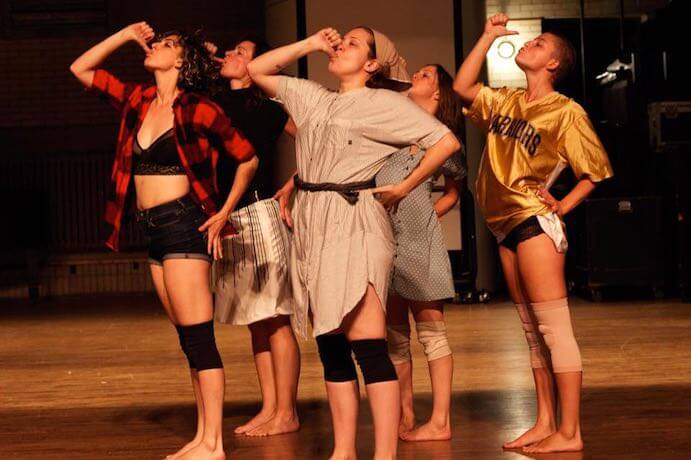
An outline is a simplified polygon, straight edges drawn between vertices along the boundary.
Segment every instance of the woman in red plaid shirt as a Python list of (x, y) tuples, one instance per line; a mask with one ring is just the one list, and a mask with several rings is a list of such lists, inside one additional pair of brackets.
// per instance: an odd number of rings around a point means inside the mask
[[(218, 77), (217, 68), (199, 36), (172, 32), (155, 37), (152, 28), (143, 21), (126, 27), (90, 49), (72, 64), (71, 70), (84, 86), (101, 94), (120, 111), (122, 116), (112, 176), (113, 186), (105, 217), (112, 230), (106, 244), (117, 251), (122, 218), (133, 182), (136, 197), (137, 217), (149, 239), (149, 259), (154, 285), (168, 315), (178, 332), (181, 347), (189, 360), (198, 416), (197, 433), (193, 440), (168, 458), (185, 459), (225, 459), (222, 437), (224, 370), (214, 339), (212, 298), (209, 286), (209, 270), (212, 259), (221, 257), (220, 239), (232, 208), (232, 200), (227, 199), (221, 207), (215, 180), (215, 167), (220, 154), (231, 156), (239, 162), (237, 175), (251, 179), (258, 164), (252, 145), (235, 129), (219, 107), (199, 94), (209, 89)], [(144, 66), (155, 76), (155, 85), (124, 83), (99, 67), (108, 55), (129, 41), (136, 41), (146, 52)]]

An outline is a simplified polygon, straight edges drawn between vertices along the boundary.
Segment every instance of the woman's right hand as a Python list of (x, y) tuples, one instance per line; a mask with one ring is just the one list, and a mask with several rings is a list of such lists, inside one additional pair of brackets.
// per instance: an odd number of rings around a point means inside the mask
[(224, 60), (223, 58), (217, 56), (218, 48), (218, 46), (212, 42), (208, 41), (204, 41), (204, 46), (208, 52), (209, 52), (211, 57), (215, 62), (223, 64)]
[(330, 57), (334, 55), (337, 47), (341, 44), (342, 40), (341, 36), (337, 30), (332, 28), (326, 28), (319, 31), (308, 38), (307, 41), (310, 47), (310, 52), (315, 51), (321, 51), (325, 53)]
[(506, 14), (500, 13), (494, 15), (487, 19), (485, 26), (484, 32), (488, 35), (495, 39), (502, 36), (509, 35), (515, 35), (519, 33), (519, 32), (507, 29), (506, 26), (509, 20), (509, 18)]
[(146, 22), (142, 21), (128, 26), (121, 30), (121, 35), (125, 40), (137, 42), (145, 52), (150, 52), (151, 48), (148, 46), (148, 42), (155, 37), (155, 32)]

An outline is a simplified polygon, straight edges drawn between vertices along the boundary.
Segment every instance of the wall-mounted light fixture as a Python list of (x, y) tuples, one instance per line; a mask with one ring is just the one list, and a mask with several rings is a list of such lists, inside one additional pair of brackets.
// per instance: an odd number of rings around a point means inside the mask
[(505, 59), (509, 59), (514, 56), (516, 51), (515, 46), (511, 41), (506, 40), (499, 43), (497, 47), (497, 52), (500, 57)]

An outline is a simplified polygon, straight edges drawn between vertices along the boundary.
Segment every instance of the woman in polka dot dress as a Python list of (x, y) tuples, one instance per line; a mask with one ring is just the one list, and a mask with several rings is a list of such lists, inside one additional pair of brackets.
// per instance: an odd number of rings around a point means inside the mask
[[(443, 440), (451, 438), (450, 407), (453, 361), (447, 339), (443, 311), (444, 301), (455, 295), (448, 252), (444, 244), (439, 218), (448, 212), (458, 202), (460, 182), (467, 174), (462, 151), (458, 151), (443, 164), (437, 173), (444, 176), (444, 194), (433, 203), (431, 192), (434, 179), (430, 178), (409, 194), (390, 215), (396, 241), (396, 248), (387, 313), (389, 351), (400, 382), (402, 410), (398, 436), (407, 441)], [(452, 89), (453, 79), (442, 66), (436, 64), (423, 67), (413, 75), (409, 97), (422, 108), (435, 116), (458, 135), (463, 126), (463, 118), (460, 100)], [(409, 309), (413, 312), (419, 340), (427, 357), (433, 390), (433, 412), (428, 422), (416, 428), (413, 409), (412, 368), (410, 349), (410, 328), (408, 316)], [(408, 146), (392, 155), (376, 177), (377, 186), (401, 182), (418, 164), (425, 153), (416, 146)]]

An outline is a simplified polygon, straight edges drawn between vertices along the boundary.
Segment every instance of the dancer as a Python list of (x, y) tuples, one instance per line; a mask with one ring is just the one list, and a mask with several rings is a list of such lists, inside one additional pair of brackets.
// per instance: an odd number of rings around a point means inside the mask
[[(71, 65), (71, 71), (84, 86), (102, 94), (122, 113), (122, 119), (113, 171), (114, 195), (108, 203), (106, 219), (113, 229), (106, 244), (114, 250), (118, 249), (119, 232), (132, 180), (134, 184), (138, 211), (136, 215), (149, 240), (149, 261), (155, 289), (171, 321), (176, 327), (181, 347), (188, 359), (197, 407), (198, 425), (194, 439), (168, 458), (191, 459), (225, 459), (222, 435), (224, 380), (223, 365), (214, 340), (212, 299), (209, 284), (210, 253), (216, 258), (222, 255), (220, 235), (227, 223), (230, 207), (229, 200), (219, 209), (214, 183), (214, 164), (220, 153), (242, 162), (237, 169), (257, 169), (253, 146), (231, 124), (220, 108), (197, 92), (209, 90), (214, 81), (214, 63), (199, 36), (178, 32), (166, 33), (155, 38), (152, 28), (143, 21), (126, 27), (88, 50)], [(146, 52), (144, 67), (155, 76), (155, 85), (124, 83), (99, 66), (110, 54), (129, 41), (136, 41)]]
[[(582, 377), (581, 357), (572, 329), (565, 282), (564, 263), (567, 244), (562, 217), (572, 210), (592, 192), (598, 182), (613, 176), (607, 155), (582, 107), (554, 90), (554, 86), (571, 71), (575, 60), (574, 47), (565, 39), (552, 33), (544, 33), (523, 45), (515, 60), (527, 77), (527, 89), (491, 89), (477, 82), (487, 51), (497, 37), (517, 33), (506, 29), (509, 18), (501, 13), (488, 19), (483, 34), (461, 66), (453, 86), (466, 103), (470, 104), (469, 117), (488, 132), (487, 143), (477, 178), (476, 196), (489, 227), (499, 241), (499, 254), (511, 297), (516, 305), (529, 346), (538, 403), (537, 421), (533, 427), (515, 440), (504, 444), (504, 448), (520, 448), (529, 453), (582, 450), (583, 446), (580, 427), (580, 400)], [(549, 192), (549, 187), (567, 164), (579, 179), (577, 185), (559, 202)], [(559, 399), (560, 417), (556, 415), (555, 384)]]
[[(444, 175), (445, 192), (435, 203), (430, 200), (434, 178), (430, 178), (401, 201), (396, 212), (390, 215), (396, 241), (391, 287), (387, 309), (388, 348), (398, 376), (401, 390), (401, 420), (399, 426), (399, 437), (407, 441), (444, 440), (451, 438), (450, 414), (453, 361), (451, 349), (448, 343), (444, 318), (444, 300), (454, 297), (455, 293), (449, 257), (444, 242), (439, 218), (448, 212), (459, 200), (460, 181), (467, 173), (460, 150), (442, 165), (438, 173)], [(459, 135), (464, 125), (461, 101), (453, 89), (453, 79), (440, 64), (424, 66), (414, 74), (408, 97), (427, 112), (434, 115), (454, 133)], [(433, 392), (433, 410), (429, 421), (414, 429), (415, 420), (413, 406), (412, 367), (410, 341), (409, 308), (415, 320), (418, 338), (427, 357)], [(404, 148), (392, 155), (376, 177), (377, 185), (401, 182), (417, 165), (425, 154), (415, 146)]]
[[(400, 401), (398, 380), (386, 348), (385, 308), (393, 254), (393, 236), (385, 207), (392, 207), (441, 166), (460, 147), (457, 139), (444, 125), (403, 96), (392, 91), (371, 88), (388, 79), (407, 77), (403, 62), (391, 41), (382, 34), (365, 27), (357, 27), (342, 39), (335, 29), (324, 29), (304, 40), (273, 50), (254, 59), (248, 66), (251, 78), (269, 94), (282, 100), (297, 127), (296, 145), (298, 172), (294, 182), (299, 190), (295, 200), (291, 272), (297, 315), (305, 317), (309, 308), (313, 317), (313, 330), (323, 365), (334, 430), (335, 444), (332, 458), (355, 458), (358, 400), (357, 376), (351, 355), (352, 350), (362, 370), (373, 416), (375, 436), (375, 459), (393, 459), (396, 455)], [(373, 179), (387, 158), (402, 146), (416, 144), (428, 151), (417, 169), (403, 181), (377, 190), (380, 202), (375, 196)], [(329, 57), (328, 69), (340, 82), (339, 92), (330, 91), (315, 82), (273, 74), (292, 62), (315, 51), (325, 52)]]
[[(297, 388), (300, 369), (300, 356), (298, 346), (291, 324), (293, 306), (288, 267), (288, 257), (290, 245), (289, 233), (281, 220), (277, 201), (271, 199), (273, 154), (279, 136), (285, 129), (294, 135), (293, 122), (278, 103), (270, 99), (252, 82), (247, 71), (247, 63), (270, 49), (259, 37), (248, 36), (238, 41), (233, 49), (226, 51), (223, 59), (217, 58), (221, 64), (220, 75), (229, 81), (224, 89), (215, 96), (215, 100), (255, 147), (260, 161), (254, 176), (247, 178), (235, 173), (235, 163), (219, 160), (219, 189), (226, 189), (232, 185), (229, 195), (232, 204), (231, 223), (239, 234), (223, 239), (224, 257), (214, 263), (215, 320), (225, 323), (249, 326), (255, 363), (262, 397), (262, 409), (251, 420), (235, 429), (235, 433), (256, 436), (280, 434), (298, 430), (300, 425), (296, 409)], [(212, 44), (207, 44), (213, 56), (218, 48)], [(247, 193), (241, 196), (238, 192), (246, 189)]]

